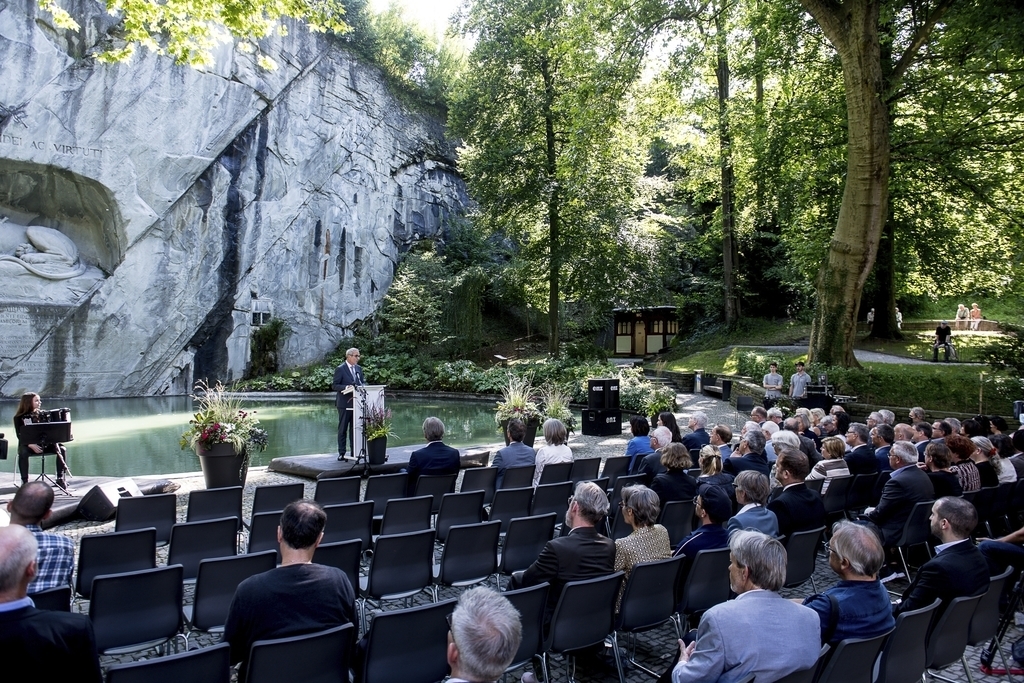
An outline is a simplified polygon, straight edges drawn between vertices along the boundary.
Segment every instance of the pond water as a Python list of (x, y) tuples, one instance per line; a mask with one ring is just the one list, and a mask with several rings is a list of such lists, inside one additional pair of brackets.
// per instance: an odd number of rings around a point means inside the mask
[[(177, 397), (73, 400), (44, 400), (43, 409), (66, 407), (71, 410), (74, 440), (67, 444), (70, 469), (74, 475), (107, 476), (130, 476), (199, 471), (199, 463), (193, 451), (179, 449), (179, 439), (193, 413), (191, 398)], [(275, 399), (245, 400), (245, 407), (254, 409), (269, 434), (269, 446), (265, 452), (252, 454), (252, 466), (266, 465), (275, 457), (337, 452), (337, 414), (333, 393), (293, 399)], [(485, 401), (436, 400), (387, 397), (394, 416), (394, 430), (400, 439), (389, 439), (389, 446), (415, 445), (423, 442), (421, 424), (430, 415), (439, 417), (446, 426), (445, 442), (456, 447), (498, 442), (502, 439), (493, 417), (493, 403)], [(0, 428), (9, 442), (9, 458), (0, 462), (0, 473), (14, 473), (17, 468), (17, 441), (12, 427), (17, 402), (0, 402)], [(32, 479), (39, 470), (39, 459), (31, 459)], [(53, 460), (51, 456), (47, 461), (47, 471), (53, 472)]]

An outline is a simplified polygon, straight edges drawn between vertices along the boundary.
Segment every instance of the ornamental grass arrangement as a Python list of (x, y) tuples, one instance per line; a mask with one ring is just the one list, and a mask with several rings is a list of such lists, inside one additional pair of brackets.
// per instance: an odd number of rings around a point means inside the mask
[(211, 388), (205, 380), (198, 380), (194, 387), (195, 394), (190, 397), (199, 403), (199, 410), (189, 422), (189, 428), (181, 436), (180, 445), (183, 450), (187, 448), (209, 450), (212, 446), (223, 443), (230, 443), (237, 452), (264, 451), (268, 445), (268, 432), (261, 427), (255, 411), (245, 411), (241, 405), (241, 399), (228, 395), (222, 383), (218, 382)]
[(392, 409), (384, 407), (382, 400), (367, 407), (362, 416), (363, 428), (363, 432), (368, 442), (378, 438), (398, 438), (393, 429)]
[(540, 418), (542, 414), (536, 400), (536, 392), (529, 377), (520, 377), (508, 372), (506, 385), (501, 389), (502, 399), (496, 404), (495, 413), (495, 421), (499, 424), (512, 419), (517, 418), (526, 423)]

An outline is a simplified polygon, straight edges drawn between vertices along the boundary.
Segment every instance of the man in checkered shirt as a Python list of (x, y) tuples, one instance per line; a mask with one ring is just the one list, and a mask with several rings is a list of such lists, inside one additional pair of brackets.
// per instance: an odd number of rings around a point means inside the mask
[(52, 588), (62, 586), (70, 586), (74, 564), (74, 542), (69, 538), (61, 535), (43, 532), (40, 524), (51, 515), (51, 509), (54, 499), (53, 488), (39, 481), (21, 485), (12, 501), (8, 503), (7, 509), (11, 517), (11, 524), (16, 524), (26, 527), (36, 539), (38, 544), (37, 569), (36, 577), (28, 586), (28, 595)]

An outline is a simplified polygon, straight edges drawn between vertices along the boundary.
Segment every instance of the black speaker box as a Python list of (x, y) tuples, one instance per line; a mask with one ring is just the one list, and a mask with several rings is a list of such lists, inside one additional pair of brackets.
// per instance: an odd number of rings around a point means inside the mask
[(618, 378), (605, 378), (601, 379), (592, 379), (588, 380), (588, 410), (599, 410), (618, 409), (620, 404), (619, 401), (619, 387), (620, 383)]
[(620, 410), (582, 410), (582, 432), (585, 435), (596, 436), (616, 436), (621, 434), (622, 430)]
[(118, 503), (121, 498), (139, 497), (143, 495), (133, 480), (129, 478), (123, 478), (95, 486), (83, 497), (79, 504), (78, 510), (85, 519), (92, 521), (107, 521), (115, 516)]

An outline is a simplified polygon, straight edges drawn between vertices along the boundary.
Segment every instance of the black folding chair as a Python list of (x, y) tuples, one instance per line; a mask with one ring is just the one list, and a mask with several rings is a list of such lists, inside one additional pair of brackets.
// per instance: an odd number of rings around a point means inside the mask
[[(574, 486), (581, 481), (593, 480), (598, 478), (601, 459), (597, 457), (591, 458), (583, 458), (575, 459), (569, 477)], [(611, 476), (606, 472), (601, 476), (608, 477)]]
[(547, 669), (547, 656), (548, 652), (565, 655), (567, 680), (574, 682), (575, 652), (601, 643), (613, 631), (615, 603), (623, 577), (622, 571), (602, 577), (566, 583), (553, 613), (543, 655), (545, 672)]
[(322, 543), (316, 548), (312, 561), (318, 564), (335, 567), (343, 571), (348, 578), (355, 592), (359, 585), (361, 554), (361, 542), (357, 539), (332, 543)]
[(489, 520), (498, 520), (502, 522), (502, 534), (507, 531), (509, 523), (513, 518), (530, 516), (530, 506), (533, 495), (533, 488), (529, 486), (515, 489), (500, 489), (496, 492), (490, 508)]
[(448, 474), (444, 475), (424, 475), (417, 478), (415, 485), (414, 497), (428, 496), (432, 496), (431, 509), (431, 514), (437, 514), (440, 508), (442, 497), (447, 494), (454, 493), (457, 479), (457, 474)]
[(114, 655), (156, 647), (164, 647), (178, 636), (182, 621), (183, 574), (180, 564), (126, 573), (97, 576), (93, 581), (88, 615), (92, 621), (98, 654)]
[(85, 535), (81, 537), (79, 551), (75, 588), (76, 593), (84, 599), (90, 599), (93, 579), (98, 575), (114, 574), (155, 568), (155, 546), (156, 530), (151, 528), (132, 531)]
[(373, 511), (374, 507), (373, 501), (365, 501), (323, 507), (327, 517), (322, 544), (339, 542), (357, 539), (361, 541), (361, 552), (367, 550), (370, 546), (372, 538)]
[(439, 564), (434, 567), (433, 599), (437, 603), (439, 587), (445, 586), (456, 587), (467, 587), (485, 582), (496, 572), (500, 522), (494, 521), (468, 525), (457, 525), (450, 528)]
[(570, 476), (573, 465), (572, 461), (563, 463), (553, 463), (545, 465), (542, 469), (540, 479), (538, 483), (540, 485), (555, 484), (565, 482), (570, 482)]
[(361, 477), (355, 476), (317, 479), (314, 496), (314, 500), (323, 506), (347, 504), (359, 502), (361, 489)]
[(466, 491), (468, 492), (446, 494), (442, 499), (440, 510), (435, 520), (436, 535), (438, 543), (444, 543), (447, 537), (448, 530), (455, 525), (474, 524), (482, 521), (485, 491)]
[(525, 570), (535, 561), (546, 544), (553, 536), (556, 517), (555, 512), (534, 517), (521, 517), (510, 520), (498, 564), (498, 574), (509, 575), (516, 571)]
[(448, 600), (441, 602), (389, 612), (381, 612), (374, 615), (366, 637), (366, 648), (362, 671), (362, 683), (435, 683), (445, 678), (449, 672), (447, 657), (448, 630), (447, 617), (453, 612), (456, 600)]
[(289, 504), (304, 497), (304, 484), (300, 483), (288, 484), (266, 485), (256, 487), (254, 492), (252, 510), (252, 515), (271, 512), (281, 512)]
[(239, 486), (222, 488), (196, 490), (189, 493), (186, 521), (191, 522), (203, 521), (231, 516), (238, 518), (238, 529), (242, 528), (242, 512), (243, 488)]
[[(677, 639), (682, 637), (679, 624), (675, 618), (674, 597), (677, 578), (685, 556), (681, 555), (667, 559), (637, 564), (632, 569), (626, 583), (612, 637), (613, 646), (620, 682), (626, 683), (622, 664), (623, 656), (619, 643), (619, 634), (634, 634), (649, 631), (669, 622), (675, 627)], [(657, 673), (639, 664), (631, 652), (628, 663), (657, 678)]]
[(119, 499), (117, 509), (115, 527), (115, 531), (127, 531), (148, 528), (156, 528), (156, 543), (158, 547), (168, 543), (171, 535), (171, 527), (176, 523), (176, 495), (171, 493)]
[(544, 649), (544, 619), (549, 589), (549, 584), (544, 582), (531, 587), (502, 593), (520, 614), (522, 634), (519, 648), (510, 665), (506, 669), (506, 673), (522, 668), (537, 658), (541, 663), (544, 682), (549, 680), (544, 662), (540, 657)]
[(284, 681), (295, 681), (305, 683), (342, 683), (348, 680), (348, 657), (355, 634), (354, 625), (350, 623), (329, 629), (304, 635), (257, 641), (251, 647), (246, 674), (246, 683), (280, 683)]
[(490, 505), (496, 489), (497, 468), (493, 467), (474, 467), (463, 470), (463, 478), (459, 492), (484, 491), (484, 505)]
[(276, 553), (270, 550), (258, 553), (204, 560), (199, 563), (192, 605), (183, 605), (183, 616), (190, 629), (214, 633), (222, 631), (226, 620), (229, 607), (238, 585), (247, 578), (273, 569), (276, 565)]
[(186, 582), (194, 581), (198, 573), (200, 562), (207, 559), (233, 556), (237, 554), (237, 520), (233, 517), (226, 517), (219, 520), (214, 520), (176, 524), (172, 527), (168, 555), (168, 565), (179, 564), (183, 566), (183, 577)]
[(189, 683), (229, 683), (231, 670), (230, 665), (230, 646), (226, 643), (219, 643), (208, 647), (158, 658), (113, 665), (107, 671), (106, 683), (181, 683), (185, 680)]
[(532, 487), (535, 470), (535, 465), (511, 467), (506, 469), (499, 488), (502, 489), (510, 489), (528, 487)]
[(367, 483), (363, 501), (373, 501), (374, 505), (373, 517), (382, 518), (387, 502), (392, 499), (404, 498), (407, 492), (408, 478), (406, 473), (373, 475), (367, 478)]
[(878, 660), (876, 683), (898, 683), (904, 681), (917, 681), (926, 672), (927, 638), (935, 611), (942, 602), (937, 598), (931, 605), (915, 610), (903, 612), (897, 617), (894, 629), (886, 641)]

